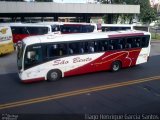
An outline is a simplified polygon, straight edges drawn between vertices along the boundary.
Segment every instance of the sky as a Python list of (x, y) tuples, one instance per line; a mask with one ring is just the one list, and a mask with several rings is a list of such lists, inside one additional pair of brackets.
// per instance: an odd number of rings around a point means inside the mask
[(150, 0), (151, 4), (157, 4), (160, 0)]

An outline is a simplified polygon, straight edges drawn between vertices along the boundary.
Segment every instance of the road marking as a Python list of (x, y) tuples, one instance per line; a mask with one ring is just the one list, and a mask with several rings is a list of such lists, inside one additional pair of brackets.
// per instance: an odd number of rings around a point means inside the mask
[(26, 105), (31, 104), (42, 102), (48, 101), (50, 100), (54, 100), (67, 97), (74, 96), (87, 93), (100, 91), (114, 88), (125, 86), (136, 84), (140, 83), (147, 82), (155, 80), (160, 80), (160, 76), (156, 76), (152, 77), (146, 78), (134, 80), (123, 82), (110, 84), (108, 85), (103, 85), (95, 87), (88, 88), (79, 90), (72, 91), (58, 94), (52, 95), (47, 96), (43, 97), (36, 98), (25, 100), (14, 102), (4, 104), (0, 104), (0, 110), (10, 108)]

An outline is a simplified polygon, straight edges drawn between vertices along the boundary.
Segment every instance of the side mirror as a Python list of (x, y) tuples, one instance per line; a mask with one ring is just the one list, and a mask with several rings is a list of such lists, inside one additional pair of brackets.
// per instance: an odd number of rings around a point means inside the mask
[(35, 51), (29, 51), (27, 54), (27, 58), (29, 59), (33, 59), (34, 58), (36, 54)]

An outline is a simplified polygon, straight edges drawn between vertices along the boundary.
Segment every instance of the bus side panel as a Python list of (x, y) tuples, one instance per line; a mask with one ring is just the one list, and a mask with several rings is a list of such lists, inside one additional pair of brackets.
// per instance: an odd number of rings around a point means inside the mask
[(91, 72), (95, 72), (96, 70), (96, 68), (94, 64), (93, 64), (96, 59), (97, 61), (97, 58), (101, 58), (99, 57), (103, 56), (104, 53), (100, 53), (96, 54), (89, 54), (76, 56), (71, 58), (72, 60), (70, 66), (69, 64), (67, 68), (64, 72), (64, 76), (69, 76), (74, 75), (87, 73)]
[(14, 51), (13, 41), (12, 40), (13, 36), (12, 35), (11, 28), (9, 27), (0, 27), (0, 54), (4, 54), (9, 53)]
[(136, 65), (139, 64), (147, 62), (149, 55), (149, 50), (150, 52), (149, 48), (150, 47), (146, 48), (142, 48), (142, 49), (137, 59), (136, 64)]
[(27, 69), (24, 73), (23, 71), (23, 78), (20, 79), (25, 80), (27, 80), (38, 79), (38, 80), (42, 78), (44, 79), (49, 71), (53, 69), (58, 69), (62, 71), (62, 77), (80, 74), (105, 70), (110, 70), (111, 68), (112, 63), (115, 61), (121, 61), (122, 65), (122, 67), (129, 67), (136, 64), (137, 59), (141, 50), (142, 49), (131, 49), (133, 50), (124, 51), (111, 51), (103, 53), (98, 53), (82, 55), (67, 57), (62, 58), (54, 60), (44, 63), (32, 68)]
[(9, 42), (11, 43), (4, 44), (0, 44), (0, 54), (4, 54), (13, 52), (14, 50), (13, 42)]
[[(88, 63), (83, 65), (84, 66), (80, 66), (74, 69), (69, 70), (64, 73), (64, 76), (68, 76), (73, 75), (86, 73), (105, 70), (110, 70), (111, 68), (112, 63), (115, 61), (120, 61), (122, 63), (122, 67), (129, 67), (135, 65), (139, 54), (140, 53), (140, 49), (131, 49), (133, 50), (125, 51), (115, 51), (107, 52), (101, 56), (94, 60)], [(95, 55), (96, 57), (96, 54)]]
[(136, 49), (127, 50), (125, 51), (129, 54), (126, 56), (130, 61), (129, 65), (124, 62), (123, 61), (122, 67), (128, 67), (136, 65), (136, 62), (140, 53), (141, 49), (142, 48), (134, 48)]
[(26, 37), (31, 36), (28, 34), (13, 34), (13, 42), (16, 43), (19, 41), (23, 41), (21, 40), (24, 39)]

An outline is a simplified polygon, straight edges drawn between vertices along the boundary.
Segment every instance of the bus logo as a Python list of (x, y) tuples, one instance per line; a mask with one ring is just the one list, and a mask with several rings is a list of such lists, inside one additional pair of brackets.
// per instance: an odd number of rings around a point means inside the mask
[(2, 34), (6, 34), (6, 33), (8, 29), (9, 28), (3, 28), (5, 29), (1, 29), (0, 31)]

